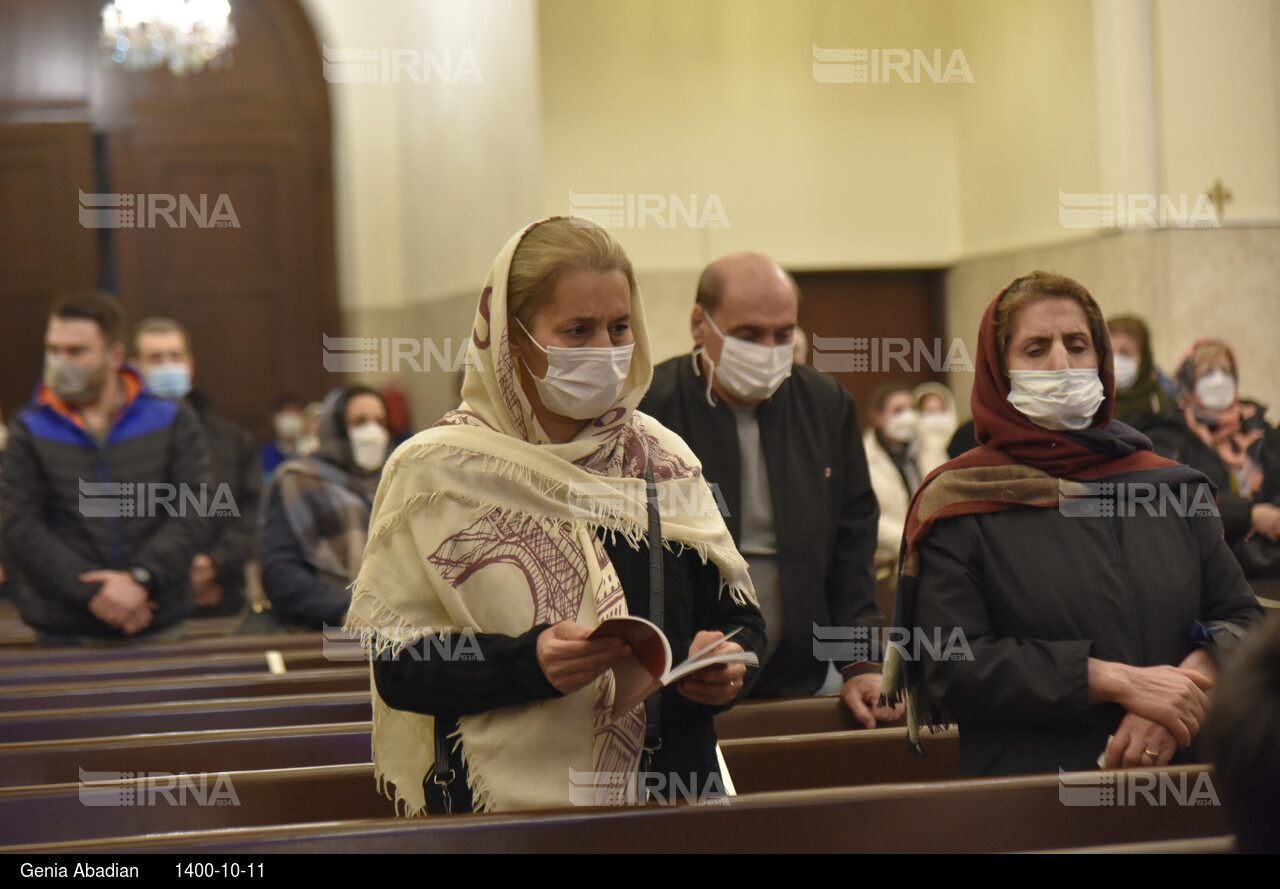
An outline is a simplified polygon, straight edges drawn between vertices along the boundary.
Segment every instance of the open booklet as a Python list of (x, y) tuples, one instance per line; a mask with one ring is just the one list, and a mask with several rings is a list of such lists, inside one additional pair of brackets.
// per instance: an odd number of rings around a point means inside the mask
[(631, 655), (613, 666), (616, 686), (613, 713), (615, 717), (637, 706), (654, 693), (696, 671), (708, 666), (739, 663), (757, 667), (759, 661), (755, 652), (743, 651), (715, 655), (711, 653), (723, 643), (733, 638), (741, 629), (736, 629), (720, 639), (693, 653), (688, 659), (673, 667), (670, 643), (659, 627), (646, 619), (633, 616), (606, 619), (588, 638), (622, 638), (631, 647)]

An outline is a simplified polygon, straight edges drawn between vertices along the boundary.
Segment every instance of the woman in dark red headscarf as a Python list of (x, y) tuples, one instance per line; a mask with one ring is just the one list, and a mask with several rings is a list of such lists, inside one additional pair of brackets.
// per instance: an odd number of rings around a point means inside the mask
[(979, 446), (929, 475), (913, 499), (904, 535), (894, 626), (909, 638), (888, 657), (884, 687), (908, 691), (910, 736), (918, 747), (918, 725), (954, 721), (960, 726), (960, 774), (991, 775), (1163, 764), (1184, 756), (1202, 724), (1219, 658), (1260, 618), (1261, 611), (1223, 537), (1211, 484), (1196, 471), (1155, 455), (1147, 438), (1111, 417), (1115, 390), (1110, 343), (1102, 313), (1086, 288), (1063, 276), (1037, 272), (1016, 280), (989, 305), (981, 322), (972, 408)]

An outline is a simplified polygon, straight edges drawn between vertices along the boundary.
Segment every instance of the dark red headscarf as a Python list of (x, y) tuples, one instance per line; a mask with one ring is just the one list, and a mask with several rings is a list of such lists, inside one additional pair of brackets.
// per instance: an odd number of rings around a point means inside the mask
[(925, 520), (920, 520), (920, 503), (930, 484), (944, 474), (987, 467), (1029, 467), (1053, 477), (1078, 481), (1098, 481), (1140, 473), (1145, 480), (1174, 482), (1191, 480), (1182, 465), (1156, 455), (1147, 437), (1112, 417), (1115, 393), (1112, 350), (1104, 325), (1102, 329), (1103, 342), (1094, 344), (1099, 354), (1099, 374), (1105, 397), (1089, 427), (1078, 432), (1049, 430), (1036, 424), (1009, 403), (1010, 382), (1002, 370), (996, 334), (997, 309), (1013, 284), (1009, 285), (990, 303), (981, 319), (971, 406), (979, 446), (942, 465), (929, 475), (914, 496), (906, 523), (904, 554), (913, 550), (935, 521), (962, 515), (998, 512), (1027, 507), (1058, 507), (1058, 496), (1020, 496), (1020, 485), (995, 483), (966, 487), (966, 491), (988, 491), (962, 499), (946, 498), (946, 504), (928, 510)]

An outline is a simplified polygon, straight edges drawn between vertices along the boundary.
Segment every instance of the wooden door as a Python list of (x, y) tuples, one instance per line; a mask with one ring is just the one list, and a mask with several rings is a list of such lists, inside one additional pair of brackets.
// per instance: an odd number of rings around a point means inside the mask
[(0, 127), (0, 359), (0, 406), (7, 421), (19, 407), (27, 402), (41, 374), (44, 336), (49, 306), (56, 293), (95, 286), (98, 275), (96, 230), (82, 226), (78, 218), (78, 189), (93, 189), (92, 136), (86, 123), (51, 123)]
[(810, 364), (832, 373), (853, 396), (864, 429), (870, 424), (873, 392), (886, 383), (904, 383), (911, 387), (931, 379), (945, 383), (947, 347), (942, 294), (942, 272), (933, 270), (915, 271), (829, 272), (804, 272), (794, 274), (802, 294), (798, 320), (810, 339)]

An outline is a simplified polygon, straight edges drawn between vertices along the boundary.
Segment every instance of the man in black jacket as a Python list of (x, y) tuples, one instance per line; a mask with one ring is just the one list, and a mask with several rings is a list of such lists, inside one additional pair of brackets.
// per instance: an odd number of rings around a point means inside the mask
[(233, 505), (211, 517), (211, 536), (205, 548), (192, 559), (189, 574), (199, 617), (236, 615), (244, 608), (245, 567), (253, 556), (255, 526), (259, 516), (262, 469), (252, 437), (247, 430), (216, 413), (211, 397), (193, 388), (194, 362), (188, 331), (176, 321), (165, 318), (148, 318), (139, 323), (132, 339), (132, 355), (155, 395), (184, 402), (195, 411), (205, 436), (211, 465), (211, 484)]
[(112, 296), (98, 292), (81, 292), (63, 298), (54, 306), (45, 338), (45, 376), (30, 405), (14, 419), (0, 477), (0, 517), (22, 619), (37, 630), (37, 643), (49, 645), (179, 637), (191, 606), (187, 566), (203, 544), (208, 527), (202, 513), (219, 504), (208, 498), (206, 449), (197, 419), (187, 407), (152, 395), (135, 369), (125, 364), (123, 309)]
[[(799, 296), (796, 284), (774, 261), (755, 253), (723, 257), (703, 272), (692, 317), (694, 352), (660, 364), (640, 409), (682, 436), (702, 462), (704, 476), (720, 491), (730, 532), (749, 565), (766, 621), (768, 648), (751, 695), (761, 697), (807, 695), (821, 691), (829, 679), (830, 663), (814, 654), (824, 640), (849, 639), (848, 653), (871, 652), (870, 637), (884, 623), (876, 604), (873, 562), (879, 510), (870, 482), (855, 405), (847, 392), (832, 378), (809, 367), (792, 365)], [(864, 659), (839, 660), (842, 696), (859, 721), (870, 727), (895, 712), (877, 707), (880, 689), (879, 666)]]

